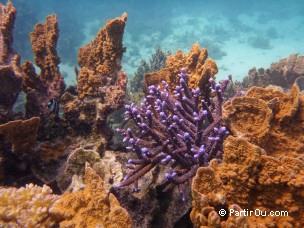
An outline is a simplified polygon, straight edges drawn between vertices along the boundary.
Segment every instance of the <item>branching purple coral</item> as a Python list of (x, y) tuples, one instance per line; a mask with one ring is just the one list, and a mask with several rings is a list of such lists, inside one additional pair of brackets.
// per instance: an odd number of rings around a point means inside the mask
[(135, 107), (134, 104), (124, 106), (126, 109), (125, 115), (127, 120), (132, 119), (138, 128), (138, 132), (134, 133), (129, 129), (125, 130), (119, 129), (118, 131), (124, 135), (124, 141), (128, 141), (130, 145), (125, 149), (136, 153), (138, 159), (130, 159), (126, 167), (131, 170), (117, 187), (121, 187), (129, 185), (133, 183), (137, 192), (138, 188), (138, 179), (148, 172), (158, 164), (170, 166), (169, 171), (165, 174), (166, 184), (165, 191), (177, 185), (180, 190), (182, 184), (192, 179), (199, 167), (208, 165), (211, 159), (215, 158), (221, 159), (223, 151), (222, 148), (222, 143), (228, 132), (224, 126), (221, 126), (222, 112), (223, 92), (227, 86), (228, 80), (220, 84), (216, 84), (213, 78), (210, 79), (211, 89), (216, 96), (207, 100), (200, 100), (200, 89), (189, 89), (188, 85), (189, 75), (184, 67), (179, 75), (180, 79), (180, 85), (176, 87), (172, 95), (168, 90), (168, 84), (163, 81), (161, 86), (157, 87), (153, 85), (149, 87), (149, 94), (139, 107)]

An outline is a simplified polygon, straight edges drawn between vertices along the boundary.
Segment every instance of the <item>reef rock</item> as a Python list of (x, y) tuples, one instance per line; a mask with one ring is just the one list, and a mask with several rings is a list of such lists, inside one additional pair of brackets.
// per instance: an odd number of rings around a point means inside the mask
[[(0, 4), (0, 113), (1, 111), (1, 106), (6, 109), (11, 110), (22, 88), (22, 76), (20, 64), (20, 57), (12, 47), (13, 41), (13, 31), (16, 14), (16, 10), (11, 2), (8, 2), (6, 6)], [(2, 116), (0, 120), (1, 121)]]

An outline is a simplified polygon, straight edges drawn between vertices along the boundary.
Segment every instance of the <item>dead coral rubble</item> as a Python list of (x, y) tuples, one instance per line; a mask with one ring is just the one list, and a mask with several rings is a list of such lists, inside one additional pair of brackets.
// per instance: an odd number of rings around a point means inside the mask
[[(210, 163), (209, 167), (204, 167), (199, 169), (193, 181), (192, 189), (193, 203), (193, 209), (191, 213), (191, 219), (196, 227), (204, 226), (217, 227), (234, 227), (255, 226), (262, 223), (267, 227), (283, 226), (288, 227), (302, 227), (304, 223), (304, 190), (304, 164), (303, 160), (304, 144), (304, 95), (300, 96), (298, 87), (294, 85), (289, 93), (284, 93), (277, 88), (262, 88), (252, 87), (244, 97), (237, 97), (226, 103), (223, 108), (223, 117), (233, 134), (224, 143), (224, 152), (222, 164), (214, 160)], [(269, 214), (273, 212), (286, 214), (279, 216), (255, 216), (261, 212)], [(219, 212), (222, 208), (227, 214), (223, 217), (219, 216)], [(244, 211), (254, 211), (250, 214), (244, 214)]]

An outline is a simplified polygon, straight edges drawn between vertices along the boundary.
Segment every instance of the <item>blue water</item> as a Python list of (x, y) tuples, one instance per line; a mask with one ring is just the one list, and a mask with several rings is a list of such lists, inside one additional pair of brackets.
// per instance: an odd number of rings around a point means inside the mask
[[(68, 83), (74, 83), (75, 79), (72, 68), (77, 64), (77, 54), (78, 48), (92, 40), (101, 27), (105, 25), (106, 20), (121, 16), (123, 12), (128, 12), (128, 19), (124, 37), (124, 45), (127, 49), (123, 61), (122, 66), (131, 78), (142, 58), (148, 60), (155, 48), (159, 46), (165, 51), (170, 50), (173, 54), (178, 48), (188, 53), (193, 43), (199, 42), (200, 46), (208, 48), (210, 57), (216, 60), (220, 70), (217, 78), (223, 78), (230, 74), (236, 79), (241, 80), (251, 67), (268, 67), (272, 63), (293, 53), (304, 53), (304, 0), (255, 1), (251, 2), (242, 0), (194, 1), (159, 0), (149, 1), (132, 0), (124, 1), (95, 1), (63, 0), (59, 1), (51, 0), (12, 0), (18, 12), (15, 27), (14, 47), (22, 57), (22, 61), (26, 59), (33, 60), (29, 38), (29, 34), (37, 22), (44, 22), (46, 16), (52, 13), (56, 13), (59, 20), (60, 35), (58, 43), (58, 52), (61, 57), (61, 70), (68, 79)], [(7, 2), (0, 0), (3, 5)]]

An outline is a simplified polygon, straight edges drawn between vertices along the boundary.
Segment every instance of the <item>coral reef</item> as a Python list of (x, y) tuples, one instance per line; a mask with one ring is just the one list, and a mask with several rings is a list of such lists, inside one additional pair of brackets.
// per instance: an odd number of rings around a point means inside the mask
[[(21, 61), (28, 60), (32, 60), (33, 58), (33, 54), (31, 48), (31, 43), (27, 40), (29, 36), (29, 34), (32, 30), (34, 26), (39, 20), (39, 12), (37, 12), (33, 6), (27, 3), (29, 2), (22, 0), (20, 1), (14, 1), (13, 3), (15, 8), (18, 9), (16, 22), (14, 26), (14, 44), (13, 42), (14, 49), (18, 51), (18, 52), (21, 56)], [(4, 2), (6, 1), (1, 1)]]
[[(144, 60), (141, 61), (141, 65), (139, 66), (131, 79), (127, 90), (127, 94), (125, 102), (126, 104), (134, 103), (138, 106), (144, 98), (145, 94), (143, 93), (144, 83), (144, 74), (150, 72), (157, 71), (164, 67), (166, 59), (170, 52), (165, 53), (159, 46), (155, 51), (150, 58), (149, 63)], [(114, 131), (118, 128), (124, 128), (126, 124), (129, 124), (129, 122), (125, 121), (123, 116), (124, 110), (123, 108), (115, 112), (108, 117), (108, 122), (114, 132), (110, 145), (111, 149), (123, 149), (126, 145), (122, 141), (122, 135)]]
[(138, 67), (131, 80), (130, 81), (130, 88), (129, 90), (131, 94), (134, 93), (142, 91), (144, 86), (144, 74), (152, 71), (149, 70), (151, 69), (149, 64), (143, 59), (143, 61), (142, 59), (139, 67)]
[(86, 185), (85, 189), (72, 193), (66, 193), (60, 197), (59, 201), (54, 206), (51, 210), (52, 216), (60, 221), (60, 227), (125, 227), (131, 227), (131, 220), (126, 210), (121, 207), (114, 195), (110, 193), (109, 196), (103, 187), (103, 181), (99, 175), (86, 163), (85, 174), (85, 179)]
[[(242, 83), (232, 81), (232, 77), (219, 83), (215, 83), (215, 76), (218, 70), (215, 62), (209, 58), (206, 48), (201, 49), (196, 43), (187, 55), (179, 51), (170, 57), (158, 47), (148, 63), (144, 61), (131, 82), (134, 103), (140, 101), (139, 91), (144, 87), (147, 96), (139, 106), (132, 103), (125, 106), (126, 119), (121, 121), (118, 117), (124, 110), (120, 109), (125, 103), (127, 76), (122, 70), (121, 61), (125, 49), (122, 43), (127, 14), (107, 22), (92, 41), (79, 50), (78, 62), (81, 69), (75, 68), (78, 85), (65, 89), (65, 82), (59, 69), (60, 59), (56, 51), (59, 32), (57, 16), (53, 14), (46, 18), (46, 22), (37, 24), (30, 36), (35, 63), (41, 70), (37, 74), (33, 63), (27, 61), (20, 67), (20, 57), (12, 47), (16, 10), (10, 1), (6, 6), (0, 4), (0, 210), (0, 227), (186, 227), (190, 223), (189, 214), (195, 227), (253, 227), (262, 224), (266, 227), (304, 227), (304, 156), (304, 97), (302, 93), (304, 73), (304, 57), (294, 54), (271, 65), (269, 69), (253, 69)], [(127, 144), (126, 150), (108, 151), (114, 128), (119, 127), (120, 121), (126, 128), (117, 130), (124, 136), (121, 146)], [(26, 97), (26, 109), (24, 114), (16, 111), (15, 103), (22, 88)], [(204, 28), (219, 40), (219, 34), (231, 35), (223, 27)], [(245, 215), (248, 211), (267, 213), (278, 211), (285, 214), (281, 216), (267, 216)], [(260, 46), (268, 43), (263, 38), (252, 40)], [(221, 209), (227, 212), (222, 218), (219, 213)], [(232, 99), (225, 100), (224, 91)], [(213, 51), (218, 51), (219, 46), (215, 43)], [(276, 35), (270, 28), (268, 36)], [(74, 25), (73, 33), (80, 30)], [(130, 192), (132, 183), (135, 191)], [(192, 33), (187, 33), (190, 41)], [(64, 43), (70, 40), (66, 36)], [(218, 57), (225, 53), (218, 52)]]
[(57, 223), (50, 215), (50, 209), (53, 205), (59, 198), (59, 196), (52, 194), (51, 188), (45, 185), (41, 187), (31, 184), (27, 184), (26, 186), (18, 189), (13, 187), (7, 188), (0, 187), (0, 226), (3, 227), (54, 227)]
[(208, 58), (208, 52), (206, 48), (201, 49), (197, 43), (192, 46), (190, 51), (187, 55), (182, 53), (182, 51), (178, 51), (172, 56), (168, 56), (166, 62), (166, 67), (157, 72), (145, 74), (145, 91), (148, 92), (148, 87), (151, 85), (160, 85), (163, 80), (168, 82), (171, 92), (179, 82), (179, 78), (177, 76), (181, 68), (185, 67), (190, 74), (189, 79), (189, 88), (200, 88), (202, 95), (208, 99), (210, 92), (210, 86), (209, 79), (214, 78), (218, 71), (217, 65), (214, 60)]
[(287, 58), (282, 59), (275, 63), (271, 64), (270, 68), (266, 69), (260, 68), (257, 72), (256, 68), (251, 69), (248, 74), (243, 80), (242, 85), (243, 90), (247, 90), (249, 88), (253, 86), (265, 87), (269, 85), (276, 85), (285, 88), (291, 88), (296, 79), (304, 75), (304, 56), (298, 56), (298, 54), (292, 54)]
[[(0, 111), (1, 115), (0, 116), (4, 115), (1, 109), (11, 110), (22, 88), (22, 77), (20, 63), (20, 57), (12, 47), (13, 39), (13, 30), (16, 14), (16, 10), (11, 2), (8, 2), (6, 6), (0, 4), (0, 54)], [(1, 120), (4, 117), (0, 117), (0, 122)]]
[[(148, 99), (151, 99), (150, 103), (145, 99), (140, 108), (134, 106), (134, 104), (126, 105), (126, 118), (134, 121), (139, 130), (140, 134), (132, 132), (131, 129), (123, 130), (119, 130), (125, 136), (124, 140), (129, 142), (130, 146), (127, 149), (136, 153), (138, 159), (129, 159), (127, 167), (131, 170), (117, 187), (122, 187), (134, 183), (136, 192), (138, 188), (138, 179), (147, 173), (152, 169), (159, 164), (165, 165), (170, 164), (170, 168), (165, 175), (166, 183), (165, 191), (177, 185), (180, 190), (180, 194), (183, 196), (182, 184), (191, 180), (199, 166), (206, 166), (212, 158), (216, 158), (220, 159), (222, 152), (222, 142), (227, 133), (226, 128), (221, 126), (222, 112), (221, 108), (223, 100), (222, 93), (225, 89), (226, 83), (220, 84), (216, 84), (212, 77), (210, 80), (211, 86), (216, 95), (216, 99), (204, 100), (199, 101), (200, 93), (199, 88), (190, 90), (188, 86), (190, 79), (186, 69), (183, 67), (179, 75), (181, 84), (174, 89), (174, 97), (169, 90), (169, 86), (166, 82), (162, 82), (162, 91), (159, 87), (150, 86)], [(154, 101), (154, 111), (150, 104)]]
[[(303, 216), (304, 206), (303, 201), (304, 193), (303, 164), (304, 132), (304, 97), (300, 95), (298, 87), (294, 85), (288, 94), (277, 88), (263, 88), (253, 87), (242, 97), (236, 97), (224, 104), (223, 109), (223, 119), (231, 130), (233, 136), (228, 137), (224, 143), (224, 151), (222, 165), (215, 160), (211, 161), (209, 167), (199, 168), (197, 174), (194, 178), (192, 187), (193, 207), (190, 218), (196, 227), (205, 226), (216, 226), (220, 227), (237, 226), (253, 226), (257, 224), (264, 224), (268, 227), (279, 226), (301, 227), (304, 223)], [(285, 214), (281, 216), (257, 216), (253, 213), (267, 213), (267, 215), (274, 211)], [(226, 210), (227, 214), (223, 218), (218, 215), (220, 209)], [(246, 216), (243, 211), (254, 211)]]
[(23, 86), (23, 91), (27, 94), (26, 113), (26, 117), (40, 116), (44, 119), (51, 115), (48, 106), (48, 102), (52, 99), (59, 100), (65, 89), (65, 85), (64, 80), (59, 70), (60, 59), (57, 54), (56, 48), (59, 34), (57, 16), (54, 14), (47, 17), (45, 24), (37, 24), (30, 36), (33, 50), (35, 57), (35, 63), (41, 70), (39, 75), (36, 74), (35, 69), (32, 63), (28, 61), (22, 64), (22, 71), (24, 75)]

